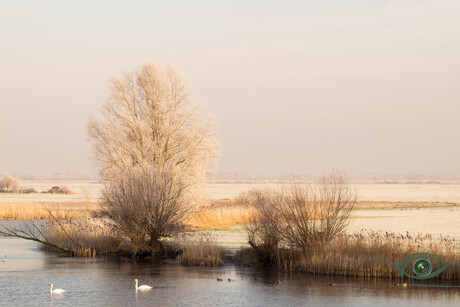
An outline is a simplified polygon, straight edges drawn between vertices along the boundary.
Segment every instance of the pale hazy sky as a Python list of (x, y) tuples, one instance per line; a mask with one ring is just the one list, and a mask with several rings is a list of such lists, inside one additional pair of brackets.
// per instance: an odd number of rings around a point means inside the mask
[(107, 96), (110, 79), (149, 61), (174, 62), (185, 75), (204, 110), (214, 115), (219, 126), (223, 151), (219, 169), (225, 171), (268, 173), (287, 172), (308, 173), (336, 169), (347, 172), (439, 172), (460, 173), (460, 1), (369, 1), (71, 1), (16, 1), (0, 3), (0, 173), (75, 171), (91, 170), (86, 130), (87, 118), (98, 113)]

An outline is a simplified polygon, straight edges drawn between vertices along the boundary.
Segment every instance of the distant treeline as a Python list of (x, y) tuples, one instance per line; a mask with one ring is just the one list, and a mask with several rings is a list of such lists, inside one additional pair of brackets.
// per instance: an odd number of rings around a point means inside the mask
[[(100, 177), (97, 172), (58, 172), (54, 173), (11, 173), (9, 174), (21, 180), (43, 181), (48, 180), (50, 181), (55, 180), (84, 180), (99, 181)], [(0, 178), (7, 173), (0, 173)]]
[[(436, 181), (456, 181), (460, 180), (460, 173), (409, 173), (405, 174), (391, 173), (371, 173), (347, 172), (347, 179), (355, 181), (374, 181), (380, 183), (394, 183), (403, 181), (416, 183), (421, 182), (428, 183)], [(215, 176), (215, 180), (240, 180), (244, 181), (255, 180), (268, 180), (272, 181), (281, 180), (313, 180), (325, 174), (323, 173), (310, 173), (306, 174), (298, 173), (253, 173), (231, 172), (217, 172)]]
[[(379, 183), (398, 183), (403, 181), (405, 183), (436, 183), (439, 181), (460, 181), (460, 174), (450, 173), (414, 173), (402, 174), (392, 173), (354, 173), (350, 172), (346, 174), (348, 180), (357, 181), (373, 181)], [(215, 180), (222, 181), (245, 181), (258, 180), (275, 181), (280, 180), (284, 181), (297, 180), (314, 180), (324, 174), (320, 173), (310, 173), (306, 174), (298, 173), (255, 173), (233, 172), (217, 172), (214, 177)], [(84, 180), (99, 181), (101, 176), (96, 172), (58, 172), (56, 173), (12, 173), (11, 175), (21, 180), (32, 180), (36, 181), (47, 180)], [(6, 174), (0, 172), (0, 177)]]

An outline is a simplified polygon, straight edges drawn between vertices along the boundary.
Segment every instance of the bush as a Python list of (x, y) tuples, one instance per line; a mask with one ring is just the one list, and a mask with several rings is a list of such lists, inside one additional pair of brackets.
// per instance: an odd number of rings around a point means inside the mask
[(23, 188), (25, 189), (21, 189), (20, 192), (21, 193), (27, 194), (34, 193), (39, 193), (33, 188)]
[(254, 209), (254, 215), (245, 227), (248, 238), (248, 242), (253, 249), (260, 262), (281, 267), (280, 248), (286, 247), (300, 250), (303, 254), (307, 254), (315, 245), (326, 246), (338, 235), (344, 230), (348, 223), (351, 212), (356, 200), (356, 194), (350, 190), (347, 183), (341, 175), (334, 173), (327, 177), (323, 177), (313, 185), (292, 185), (284, 188), (259, 190), (253, 190), (240, 197), (238, 201), (244, 205), (248, 205)]
[(242, 205), (248, 206), (253, 209), (253, 216), (245, 223), (244, 228), (247, 234), (249, 245), (254, 249), (254, 253), (259, 263), (277, 266), (279, 258), (278, 255), (279, 248), (282, 238), (281, 227), (281, 217), (280, 212), (277, 207), (278, 196), (275, 190), (266, 189), (264, 190), (251, 190), (244, 195), (239, 197), (238, 202)]
[(183, 193), (185, 186), (169, 173), (161, 173), (155, 169), (141, 170), (125, 174), (110, 182), (106, 183), (103, 192), (105, 214), (114, 222), (115, 229), (128, 239), (133, 245), (137, 247), (140, 253), (144, 252), (155, 254), (161, 250), (161, 239), (173, 236), (183, 230), (185, 219), (190, 208), (184, 201)]
[(63, 186), (62, 187), (56, 186), (54, 186), (47, 191), (43, 191), (42, 193), (59, 194), (72, 194), (71, 190), (67, 187)]

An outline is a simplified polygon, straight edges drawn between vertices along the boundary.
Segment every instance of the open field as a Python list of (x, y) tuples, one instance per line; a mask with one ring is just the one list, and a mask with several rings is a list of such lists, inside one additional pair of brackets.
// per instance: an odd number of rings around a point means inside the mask
[(50, 210), (56, 218), (87, 218), (97, 216), (101, 209), (99, 202), (68, 202), (24, 202), (18, 203), (4, 202), (0, 202), (0, 219), (7, 220), (41, 220), (50, 218), (49, 213), (46, 209)]
[[(451, 202), (456, 203), (460, 203), (460, 183), (455, 181), (450, 182), (430, 183), (389, 183), (351, 182), (351, 188), (355, 189), (361, 202), (408, 202), (413, 203), (418, 202), (447, 203)], [(54, 186), (66, 186), (74, 193), (69, 195), (55, 195), (37, 193), (35, 194), (0, 194), (0, 202), (12, 202), (16, 203), (25, 202), (62, 202), (71, 201), (75, 202), (90, 201), (94, 202), (100, 200), (100, 193), (101, 183), (92, 181), (21, 181), (21, 188), (33, 188), (39, 192), (47, 190)], [(276, 183), (256, 181), (252, 183), (221, 183), (217, 182), (208, 185), (207, 190), (210, 199), (233, 199), (241, 193), (253, 188), (259, 188), (279, 186), (286, 182)]]
[[(358, 231), (364, 228), (374, 230), (404, 233), (408, 231), (412, 233), (430, 233), (434, 235), (442, 234), (460, 237), (460, 229), (457, 225), (460, 218), (460, 203), (428, 203), (388, 202), (358, 202), (353, 214), (354, 218), (349, 226), (351, 230)], [(0, 203), (0, 219), (6, 220), (10, 219), (23, 220), (41, 220), (49, 218), (49, 214), (44, 208), (50, 209), (56, 217), (81, 218), (96, 217), (100, 216), (101, 207), (99, 202), (63, 202), (33, 203), (29, 202), (19, 203)], [(200, 228), (213, 228), (232, 227), (244, 224), (253, 214), (250, 208), (236, 205), (233, 200), (215, 200), (207, 204), (197, 207), (188, 221), (190, 225)]]

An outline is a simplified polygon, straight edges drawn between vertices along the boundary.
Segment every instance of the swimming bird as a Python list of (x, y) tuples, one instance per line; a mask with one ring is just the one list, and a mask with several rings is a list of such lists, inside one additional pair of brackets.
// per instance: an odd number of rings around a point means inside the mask
[(49, 284), (50, 288), (50, 293), (63, 293), (67, 291), (62, 289), (57, 289), (53, 290), (53, 284), (51, 284), (53, 283)]
[(218, 283), (219, 282), (223, 280), (221, 278), (217, 278)]
[(144, 285), (138, 286), (138, 279), (134, 279), (135, 285), (135, 289), (138, 290), (148, 290), (153, 288), (153, 287), (146, 285)]
[(228, 282), (234, 282), (234, 279), (230, 279), (229, 277)]
[(334, 282), (330, 282), (329, 285), (330, 286), (335, 286), (335, 283)]

